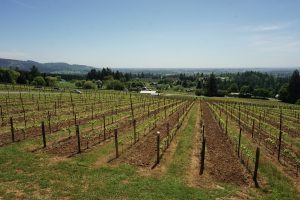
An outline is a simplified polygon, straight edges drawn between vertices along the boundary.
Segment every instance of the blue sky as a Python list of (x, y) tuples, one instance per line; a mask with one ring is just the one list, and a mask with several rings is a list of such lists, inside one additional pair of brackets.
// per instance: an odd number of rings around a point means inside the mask
[(91, 65), (97, 67), (294, 67), (300, 65), (300, 1), (294, 0), (139, 0), (0, 0), (0, 57), (25, 60), (34, 60), (42, 62), (64, 62)]

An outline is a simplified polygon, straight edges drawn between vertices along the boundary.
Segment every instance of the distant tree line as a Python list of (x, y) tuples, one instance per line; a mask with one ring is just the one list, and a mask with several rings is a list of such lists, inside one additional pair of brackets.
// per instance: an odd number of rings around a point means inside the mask
[(29, 85), (29, 84), (38, 86), (55, 86), (57, 82), (61, 80), (61, 78), (59, 75), (55, 76), (44, 73), (41, 73), (36, 66), (32, 66), (29, 71), (21, 70), (18, 68), (13, 68), (15, 69), (9, 68), (0, 68), (0, 81), (1, 83), (20, 84), (25, 84)]
[(277, 97), (284, 102), (291, 103), (295, 103), (300, 104), (300, 80), (299, 71), (295, 70), (291, 77), (275, 77), (271, 75), (258, 72), (248, 72), (233, 74), (224, 74), (217, 78), (213, 73), (207, 76), (202, 79), (198, 80), (196, 93), (197, 95), (216, 96), (222, 96), (230, 94), (235, 94), (240, 97), (254, 97), (258, 98)]
[[(103, 88), (101, 87), (105, 84), (106, 85), (106, 89), (118, 90), (122, 90), (126, 89), (131, 90), (141, 90), (143, 86), (144, 88), (144, 83), (138, 79), (143, 79), (147, 76), (149, 76), (149, 74), (146, 75), (143, 73), (134, 74), (130, 73), (123, 73), (118, 71), (114, 71), (109, 68), (103, 68), (99, 70), (93, 69), (89, 72), (88, 72), (86, 76), (86, 80), (90, 82), (91, 81), (96, 84), (98, 88)], [(77, 86), (82, 86), (83, 82), (79, 83), (77, 83)]]
[(282, 76), (265, 73), (250, 71), (240, 73), (206, 74), (201, 73), (189, 74), (179, 73), (181, 74), (166, 75), (147, 73), (124, 73), (117, 70), (115, 71), (109, 68), (95, 69), (90, 70), (86, 75), (62, 74), (49, 74), (41, 73), (36, 66), (32, 66), (30, 70), (26, 71), (15, 68), (0, 68), (0, 82), (3, 83), (37, 85), (55, 87), (59, 81), (64, 80), (72, 82), (76, 87), (89, 89), (104, 88), (106, 89), (121, 90), (139, 91), (149, 84), (159, 90), (166, 90), (187, 91), (189, 92), (194, 91), (196, 95), (215, 96), (236, 95), (234, 96), (244, 97), (267, 98), (276, 96), (284, 102), (291, 103), (300, 103), (300, 80), (299, 71), (295, 70), (291, 76)]

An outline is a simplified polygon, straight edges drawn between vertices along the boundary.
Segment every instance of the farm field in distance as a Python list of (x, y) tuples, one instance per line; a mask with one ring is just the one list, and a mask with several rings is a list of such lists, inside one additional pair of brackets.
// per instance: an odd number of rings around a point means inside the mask
[(102, 90), (82, 90), (81, 94), (70, 91), (55, 91), (48, 89), (36, 89), (26, 86), (0, 85), (0, 199), (300, 199), (300, 106), (273, 101), (236, 98), (213, 98), (177, 95), (152, 96), (129, 92)]

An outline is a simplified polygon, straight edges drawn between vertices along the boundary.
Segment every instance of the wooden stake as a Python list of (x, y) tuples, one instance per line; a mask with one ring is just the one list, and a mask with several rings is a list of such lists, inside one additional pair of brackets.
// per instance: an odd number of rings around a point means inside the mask
[(239, 116), (238, 114), (239, 120), (239, 127), (241, 124), (241, 118), (240, 105), (239, 106)]
[(130, 103), (131, 107), (132, 119), (134, 119), (134, 112), (133, 107), (131, 93), (130, 95)]
[(278, 161), (280, 161), (281, 146), (282, 138), (282, 109), (280, 112), (280, 130), (279, 135), (278, 150)]
[(238, 147), (238, 157), (240, 157), (240, 149), (241, 141), (241, 137), (242, 129), (240, 128), (239, 136)]
[(205, 154), (205, 148), (206, 142), (206, 138), (204, 137), (202, 141), (202, 145), (201, 152), (200, 157), (201, 155), (200, 161), (201, 159), (200, 166), (200, 175), (202, 175), (204, 171)]
[(42, 132), (43, 146), (45, 149), (46, 147), (46, 141), (45, 128), (44, 122), (43, 120), (41, 124)]
[(158, 130), (157, 135), (157, 148), (156, 146), (157, 150), (157, 159), (156, 164), (159, 164), (160, 160), (160, 133)]
[(118, 129), (114, 129), (115, 143), (116, 158), (120, 157), (119, 156), (118, 145)]
[(257, 189), (259, 186), (259, 185), (257, 181), (257, 175), (259, 164), (260, 150), (259, 146), (258, 148), (257, 146), (256, 153), (255, 167), (254, 171), (253, 178), (253, 180)]
[(14, 129), (13, 119), (14, 118), (10, 117), (11, 131), (12, 142), (15, 142)]

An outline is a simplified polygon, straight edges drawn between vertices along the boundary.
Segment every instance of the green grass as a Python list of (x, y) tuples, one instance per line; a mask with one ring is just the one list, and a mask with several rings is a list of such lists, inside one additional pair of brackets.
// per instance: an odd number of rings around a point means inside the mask
[[(177, 136), (179, 141), (172, 161), (165, 175), (159, 176), (142, 176), (135, 167), (124, 164), (117, 166), (113, 166), (104, 163), (100, 165), (96, 164), (98, 160), (105, 158), (109, 155), (114, 152), (114, 145), (112, 141), (102, 146), (98, 146), (88, 153), (84, 153), (75, 157), (54, 162), (53, 155), (40, 152), (32, 153), (25, 150), (36, 145), (41, 139), (29, 140), (17, 143), (0, 148), (0, 199), (15, 199), (19, 198), (30, 199), (60, 199), (64, 197), (72, 199), (215, 199), (219, 197), (231, 197), (240, 188), (235, 188), (229, 185), (222, 185), (226, 190), (216, 189), (193, 188), (186, 185), (185, 181), (193, 145), (195, 130), (197, 108), (195, 105), (187, 116), (188, 123)], [(287, 179), (282, 175), (270, 164), (262, 162), (261, 169), (261, 173), (268, 178), (269, 186), (264, 190), (259, 190), (262, 195), (261, 199), (297, 199), (295, 190)]]
[(178, 137), (180, 137), (173, 159), (173, 161), (170, 166), (167, 173), (168, 178), (172, 178), (176, 180), (182, 180), (186, 174), (189, 161), (190, 161), (191, 155), (193, 148), (193, 139), (195, 136), (195, 131), (196, 115), (197, 111), (196, 110), (196, 106), (194, 106), (191, 110), (191, 114), (188, 119), (187, 125), (183, 130), (182, 128), (183, 131), (178, 134)]
[[(33, 141), (27, 141), (0, 148), (0, 197), (7, 199), (25, 198), (30, 199), (56, 199), (66, 197), (73, 199), (213, 199), (221, 194), (215, 191), (211, 191), (187, 187), (182, 181), (174, 181), (169, 176), (180, 176), (184, 168), (183, 163), (186, 161), (179, 158), (183, 156), (180, 152), (183, 152), (185, 147), (183, 139), (178, 148), (179, 157), (174, 159), (179, 161), (179, 166), (172, 165), (172, 173), (168, 173), (168, 176), (157, 177), (145, 177), (138, 174), (136, 168), (125, 164), (115, 167), (105, 164), (98, 167), (95, 165), (96, 161), (113, 152), (113, 143), (111, 142), (92, 151), (75, 157), (57, 162), (51, 162), (52, 156), (41, 152), (37, 153), (27, 152), (25, 149), (33, 143)], [(195, 116), (195, 108), (193, 108), (191, 117), (189, 119), (189, 126), (185, 130), (190, 132), (191, 137), (194, 128)]]

